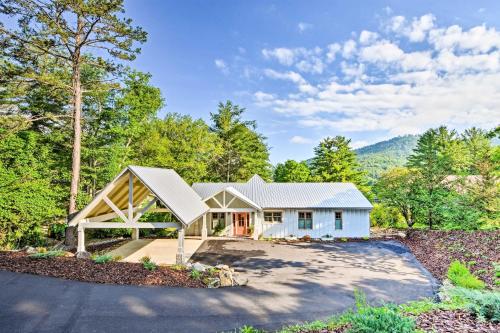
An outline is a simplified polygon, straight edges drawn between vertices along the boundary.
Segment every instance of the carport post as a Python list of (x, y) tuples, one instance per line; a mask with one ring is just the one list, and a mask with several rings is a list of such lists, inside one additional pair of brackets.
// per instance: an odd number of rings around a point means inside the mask
[(185, 260), (184, 251), (184, 241), (185, 227), (182, 225), (180, 229), (178, 231), (178, 245), (176, 257), (176, 264), (180, 265), (184, 264), (184, 258)]
[[(129, 176), (129, 180), (128, 201), (128, 223), (132, 223), (134, 219), (134, 214), (133, 190), (133, 175), (130, 171)], [(138, 240), (139, 238), (139, 228), (136, 228), (132, 229), (132, 240)]]
[(85, 247), (85, 235), (83, 226), (79, 224), (78, 227), (78, 237), (77, 252), (81, 253), (86, 252)]
[(202, 220), (202, 240), (206, 240), (207, 238), (207, 227), (206, 214), (204, 214)]

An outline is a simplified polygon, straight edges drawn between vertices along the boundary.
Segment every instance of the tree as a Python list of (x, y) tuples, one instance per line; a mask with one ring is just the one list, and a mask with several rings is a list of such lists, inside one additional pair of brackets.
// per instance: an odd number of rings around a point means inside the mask
[[(146, 33), (139, 27), (132, 27), (131, 20), (118, 17), (123, 11), (123, 0), (104, 0), (100, 1), (84, 0), (69, 1), (59, 0), (36, 1), (32, 0), (5, 0), (0, 8), (0, 13), (14, 17), (18, 19), (19, 30), (11, 29), (0, 26), (0, 32), (3, 40), (10, 40), (7, 44), (8, 52), (20, 63), (26, 63), (39, 56), (48, 56), (56, 59), (71, 68), (71, 84), (70, 82), (73, 129), (72, 169), (69, 206), (68, 210), (70, 214), (75, 212), (77, 208), (76, 202), (79, 188), (81, 149), (81, 121), (82, 95), (81, 68), (89, 58), (84, 57), (85, 52), (97, 49), (107, 52), (109, 57), (105, 58), (97, 58), (93, 65), (111, 70), (120, 68), (110, 59), (116, 58), (122, 60), (133, 60), (140, 49), (132, 47), (135, 41), (146, 42)], [(68, 237), (68, 243), (74, 243), (74, 237)], [(73, 229), (69, 229), (68, 236), (72, 236)]]
[(420, 174), (422, 178), (422, 184), (426, 190), (425, 197), (421, 199), (423, 207), (426, 211), (427, 219), (427, 224), (431, 230), (435, 223), (440, 223), (444, 220), (443, 212), (446, 202), (446, 196), (449, 190), (445, 185), (445, 178), (450, 175), (465, 174), (469, 159), (463, 143), (457, 136), (456, 130), (449, 131), (446, 127), (443, 126), (436, 129), (431, 129), (425, 132), (419, 139), (416, 147), (408, 159), (408, 167), (416, 169)]
[(355, 152), (349, 146), (351, 140), (341, 136), (337, 136), (333, 138), (328, 137), (323, 140), (314, 150), (315, 155), (312, 161), (312, 172), (314, 180), (326, 182), (351, 182), (357, 185), (360, 190), (368, 195), (369, 189), (366, 184), (365, 175), (357, 161)]
[(175, 169), (184, 180), (189, 183), (198, 182), (210, 179), (209, 171), (209, 167), (214, 160), (221, 154), (221, 143), (217, 135), (211, 132), (203, 120), (200, 119), (194, 120), (189, 116), (184, 116), (175, 114), (168, 114), (164, 120), (157, 119), (146, 127), (147, 135), (142, 136), (130, 147), (133, 152), (132, 161), (136, 161), (145, 166), (169, 168)]
[(266, 138), (260, 134), (256, 132), (256, 125), (255, 121), (243, 121), (242, 118), (245, 109), (233, 104), (230, 100), (225, 103), (220, 102), (218, 106), (218, 111), (210, 114), (212, 122), (211, 131), (217, 134), (222, 143), (222, 154), (216, 159), (212, 165), (213, 180), (230, 182), (247, 180), (254, 174), (258, 174), (265, 179), (271, 179), (271, 166), (269, 162), (269, 148), (265, 142)]
[(311, 176), (311, 172), (306, 162), (299, 162), (292, 160), (288, 160), (284, 163), (278, 163), (274, 169), (273, 180), (276, 182), (306, 182), (310, 180)]
[(421, 182), (421, 177), (417, 171), (401, 167), (394, 168), (383, 174), (376, 184), (374, 189), (378, 199), (386, 206), (397, 209), (404, 218), (408, 228), (412, 228), (418, 220), (420, 209), (423, 202), (422, 191), (424, 191)]

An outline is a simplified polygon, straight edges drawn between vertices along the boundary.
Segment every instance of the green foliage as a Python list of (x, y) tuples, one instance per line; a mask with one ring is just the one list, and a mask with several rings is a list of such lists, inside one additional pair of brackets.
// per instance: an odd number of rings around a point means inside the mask
[(409, 333), (413, 333), (415, 330), (415, 321), (411, 318), (402, 316), (395, 305), (386, 305), (382, 307), (363, 307), (350, 317), (350, 321), (351, 327), (346, 331), (350, 333), (384, 333), (388, 332)]
[(202, 274), (200, 271), (193, 269), (192, 269), (190, 273), (190, 277), (193, 279), (198, 280), (201, 278)]
[(393, 168), (405, 166), (408, 157), (417, 144), (418, 136), (413, 135), (397, 136), (389, 140), (380, 142), (364, 147), (355, 150), (359, 162), (363, 170), (367, 170), (367, 179), (370, 184), (374, 184), (382, 174)]
[(403, 217), (397, 208), (389, 207), (384, 204), (379, 204), (375, 203), (374, 207), (370, 213), (370, 221), (372, 227), (393, 228), (399, 228), (406, 227), (405, 221)]
[(416, 316), (417, 316), (423, 313), (429, 312), (435, 309), (441, 308), (441, 305), (429, 299), (422, 299), (424, 300), (414, 301), (400, 305), (400, 311), (404, 314), (410, 314)]
[(454, 285), (461, 287), (475, 289), (484, 289), (485, 285), (484, 283), (472, 274), (466, 266), (458, 261), (453, 261), (448, 269), (447, 276)]
[(103, 255), (98, 256), (94, 258), (93, 257), (93, 261), (98, 264), (104, 264), (108, 262), (113, 261), (113, 256), (109, 254), (105, 254)]
[(262, 333), (265, 331), (259, 330), (251, 326), (249, 326), (245, 325), (239, 329), (238, 333)]
[(288, 160), (284, 163), (278, 163), (274, 169), (273, 176), (273, 180), (276, 182), (306, 182), (311, 180), (311, 171), (308, 166), (306, 162), (299, 162), (292, 160)]
[(150, 271), (154, 271), (156, 270), (158, 266), (153, 262), (149, 256), (145, 256), (141, 258), (140, 261), (143, 265), (144, 268)]
[(242, 116), (245, 111), (245, 109), (233, 104), (230, 100), (225, 103), (219, 103), (217, 112), (210, 114), (213, 124), (210, 130), (217, 135), (222, 145), (222, 150), (220, 155), (218, 155), (211, 165), (211, 174), (212, 180), (217, 181), (231, 182), (238, 181), (246, 181), (256, 173), (266, 180), (271, 179), (271, 166), (269, 162), (269, 149), (266, 143), (266, 138), (262, 135), (256, 132), (256, 123), (253, 121), (246, 121), (242, 120)]
[(37, 259), (45, 259), (49, 258), (60, 257), (65, 255), (65, 252), (63, 251), (46, 251), (42, 252), (39, 252), (32, 254), (29, 255), (30, 258)]
[(328, 137), (323, 140), (314, 150), (315, 155), (312, 161), (311, 169), (314, 181), (329, 182), (353, 182), (365, 195), (369, 195), (369, 188), (366, 182), (365, 175), (357, 161), (355, 152), (349, 147), (351, 140), (341, 136), (337, 136), (333, 138)]
[(496, 291), (482, 291), (456, 287), (445, 291), (447, 297), (451, 298), (455, 303), (460, 304), (480, 318), (486, 320), (498, 323), (500, 322), (500, 292)]

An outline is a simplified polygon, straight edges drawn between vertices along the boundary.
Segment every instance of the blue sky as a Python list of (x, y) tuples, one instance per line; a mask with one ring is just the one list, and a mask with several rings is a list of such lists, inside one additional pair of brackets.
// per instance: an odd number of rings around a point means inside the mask
[(175, 112), (209, 120), (209, 112), (216, 111), (218, 101), (231, 100), (247, 109), (246, 118), (257, 120), (258, 130), (268, 138), (273, 163), (291, 159), (301, 160), (310, 157), (314, 146), (325, 136), (346, 135), (358, 147), (402, 134), (419, 133), (430, 127), (445, 124), (458, 129), (474, 125), (487, 128), (499, 123), (500, 117), (500, 1), (214, 1), (132, 1), (126, 1), (126, 14), (149, 33), (149, 39), (132, 67), (153, 74), (153, 83), (161, 89), (167, 103), (162, 113)]

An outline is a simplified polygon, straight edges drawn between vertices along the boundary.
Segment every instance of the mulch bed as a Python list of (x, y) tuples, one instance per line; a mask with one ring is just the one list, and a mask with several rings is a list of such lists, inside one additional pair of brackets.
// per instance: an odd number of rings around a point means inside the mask
[(400, 241), (409, 247), (418, 260), (438, 279), (443, 280), (446, 276), (447, 270), (450, 264), (454, 260), (458, 260), (469, 265), (471, 271), (482, 280), (491, 288), (495, 286), (495, 275), (493, 263), (500, 262), (500, 231), (476, 231), (472, 232), (460, 231), (414, 231), (406, 238), (399, 238)]
[(458, 332), (481, 333), (491, 332), (493, 333), (500, 332), (500, 324), (486, 321), (480, 321), (467, 311), (459, 310), (448, 311), (442, 310), (435, 310), (419, 315), (416, 319), (417, 327), (427, 332), (446, 333)]
[(61, 257), (42, 259), (35, 259), (31, 258), (24, 252), (0, 252), (0, 269), (15, 272), (34, 274), (88, 282), (127, 285), (156, 285), (176, 287), (202, 288), (206, 287), (202, 281), (190, 278), (188, 270), (175, 270), (168, 267), (160, 266), (154, 271), (147, 271), (141, 263), (110, 262), (103, 264), (97, 264), (88, 259), (77, 259), (73, 257)]

